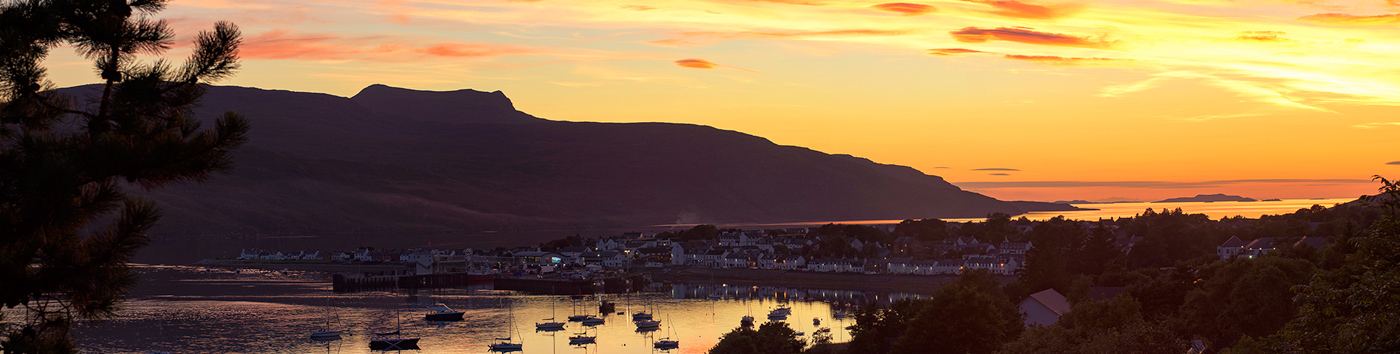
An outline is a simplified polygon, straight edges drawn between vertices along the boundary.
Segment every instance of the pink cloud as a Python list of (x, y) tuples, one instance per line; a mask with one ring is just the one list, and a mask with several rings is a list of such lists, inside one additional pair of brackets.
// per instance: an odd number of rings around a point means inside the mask
[(869, 36), (873, 37), (906, 35), (910, 31), (896, 30), (851, 29), (851, 30), (813, 31), (751, 31), (729, 32), (697, 31), (678, 33), (676, 37), (650, 41), (648, 43), (663, 45), (686, 45), (730, 39), (777, 38), (795, 38), (852, 37)]
[(419, 41), (387, 36), (369, 36), (347, 37), (331, 34), (307, 33), (295, 33), (282, 28), (246, 37), (239, 56), (247, 59), (302, 60), (354, 60), (396, 62), (403, 62), (435, 57), (480, 57), (510, 55), (530, 53), (534, 50), (513, 46), (484, 43), (423, 43)]
[(1068, 16), (1079, 11), (1080, 6), (1076, 5), (1055, 5), (1047, 6), (1031, 4), (1013, 0), (966, 0), (964, 1), (988, 5), (997, 9), (986, 11), (988, 13), (1009, 17), (1032, 19), (1054, 19)]

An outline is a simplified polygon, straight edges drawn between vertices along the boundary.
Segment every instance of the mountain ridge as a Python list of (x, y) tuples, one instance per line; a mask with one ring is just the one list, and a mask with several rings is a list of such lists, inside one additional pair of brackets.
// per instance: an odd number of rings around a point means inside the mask
[[(254, 126), (248, 143), (235, 153), (235, 170), (201, 185), (185, 184), (147, 193), (167, 211), (153, 235), (455, 233), (485, 230), (578, 229), (684, 223), (779, 222), (984, 216), (995, 211), (1016, 214), (1038, 206), (1005, 202), (956, 187), (941, 178), (907, 166), (884, 164), (851, 155), (825, 153), (803, 147), (778, 145), (763, 137), (701, 125), (673, 123), (610, 123), (553, 121), (516, 110), (505, 93), (469, 90), (425, 91), (370, 85), (352, 97), (232, 86), (210, 86), (196, 114), (206, 120), (230, 110), (246, 115)], [(84, 86), (60, 91), (82, 96)], [(1061, 210), (1067, 206), (1042, 203), (1044, 209)]]

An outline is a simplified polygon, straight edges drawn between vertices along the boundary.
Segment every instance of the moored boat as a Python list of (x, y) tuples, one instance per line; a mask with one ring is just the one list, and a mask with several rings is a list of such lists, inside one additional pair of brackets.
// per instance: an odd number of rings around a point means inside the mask
[(425, 320), (432, 321), (462, 321), (463, 319), (464, 313), (460, 311), (455, 311), (441, 303), (438, 303), (428, 309), (434, 311), (434, 312), (425, 315)]

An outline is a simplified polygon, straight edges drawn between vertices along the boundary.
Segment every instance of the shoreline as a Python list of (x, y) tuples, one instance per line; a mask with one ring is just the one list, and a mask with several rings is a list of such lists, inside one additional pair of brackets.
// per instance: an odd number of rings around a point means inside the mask
[[(785, 270), (721, 268), (672, 267), (637, 271), (631, 273), (650, 275), (654, 282), (722, 283), (749, 286), (778, 286), (798, 288), (932, 294), (945, 284), (957, 280), (958, 275), (917, 275), (830, 273)], [(334, 273), (371, 273), (406, 270), (403, 265), (383, 264), (290, 263), (270, 263), (205, 259), (191, 265), (209, 267), (278, 270), (315, 271)], [(999, 274), (998, 279), (1004, 284), (1015, 280), (1016, 276)]]
[(205, 259), (189, 265), (195, 266), (229, 268), (239, 268), (273, 270), (317, 271), (334, 273), (353, 272), (369, 272), (400, 271), (408, 269), (405, 265), (397, 264), (355, 264), (333, 263), (277, 263), (217, 260), (213, 259)]
[[(766, 286), (783, 286), (787, 287), (880, 292), (898, 292), (922, 294), (932, 294), (944, 284), (958, 280), (958, 275), (911, 275), (832, 273), (780, 270), (746, 269), (684, 268), (671, 268), (670, 272), (657, 271), (649, 273), (654, 281), (719, 282), (730, 284)], [(1017, 276), (996, 276), (1004, 284), (1014, 281)]]

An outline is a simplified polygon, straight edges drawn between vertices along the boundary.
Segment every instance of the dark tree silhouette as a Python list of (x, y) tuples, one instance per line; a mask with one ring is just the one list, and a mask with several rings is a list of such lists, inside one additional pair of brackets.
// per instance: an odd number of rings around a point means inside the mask
[[(155, 189), (172, 182), (201, 181), (232, 166), (231, 152), (245, 141), (250, 124), (232, 111), (217, 119), (212, 129), (203, 129), (191, 111), (204, 92), (202, 84), (230, 76), (238, 67), (237, 56), (241, 35), (234, 25), (222, 22), (197, 36), (192, 56), (178, 67), (163, 60), (147, 63), (137, 62), (137, 55), (157, 55), (170, 48), (173, 31), (152, 16), (166, 7), (166, 0), (15, 0), (0, 2), (0, 285), (0, 302), (7, 308), (23, 307), (24, 321), (0, 336), (0, 348), (6, 353), (59, 353), (76, 351), (68, 331), (75, 320), (98, 320), (114, 316), (117, 304), (136, 279), (126, 264), (137, 249), (149, 241), (145, 233), (160, 217), (154, 203), (127, 193), (130, 188)], [(92, 62), (101, 80), (100, 92), (84, 98), (56, 92), (42, 64), (50, 49), (68, 44)]]

